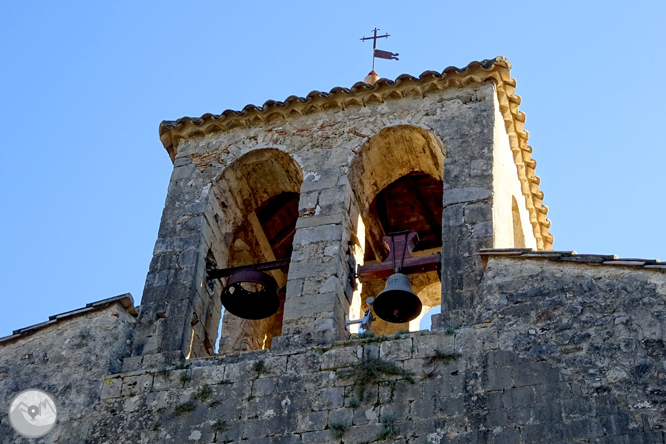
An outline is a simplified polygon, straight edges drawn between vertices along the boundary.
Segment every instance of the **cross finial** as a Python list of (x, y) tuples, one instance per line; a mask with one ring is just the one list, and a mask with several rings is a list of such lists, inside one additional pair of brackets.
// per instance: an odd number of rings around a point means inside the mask
[(388, 59), (398, 60), (397, 56), (400, 54), (396, 53), (392, 53), (387, 51), (378, 50), (376, 47), (377, 39), (382, 38), (388, 38), (390, 35), (387, 33), (383, 35), (376, 35), (379, 30), (378, 28), (373, 28), (373, 36), (369, 37), (363, 37), (359, 40), (364, 41), (369, 40), (373, 40), (373, 52), (372, 71), (375, 72), (375, 59), (376, 57)]

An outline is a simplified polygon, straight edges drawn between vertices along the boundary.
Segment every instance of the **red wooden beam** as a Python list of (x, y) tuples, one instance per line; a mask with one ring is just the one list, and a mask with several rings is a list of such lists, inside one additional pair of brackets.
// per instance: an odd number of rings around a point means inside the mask
[(391, 249), (387, 258), (384, 262), (359, 266), (357, 272), (357, 276), (361, 282), (367, 282), (373, 280), (386, 278), (397, 272), (408, 274), (418, 273), (438, 270), (441, 257), (439, 253), (427, 256), (416, 257), (412, 257), (411, 254), (418, 241), (417, 233), (413, 232), (403, 232), (401, 233), (392, 233), (391, 235), (384, 237), (384, 241), (388, 244)]

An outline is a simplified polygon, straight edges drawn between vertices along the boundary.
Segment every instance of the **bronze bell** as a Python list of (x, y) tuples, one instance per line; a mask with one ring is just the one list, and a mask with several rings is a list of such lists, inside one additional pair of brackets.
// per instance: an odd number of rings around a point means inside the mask
[(408, 322), (418, 317), (422, 310), (422, 304), (419, 298), (412, 290), (411, 282), (407, 275), (400, 273), (395, 273), (388, 277), (385, 289), (379, 294), (374, 302), (373, 307), (376, 315), (380, 318), (391, 323), (403, 323)]
[(246, 270), (233, 273), (229, 276), (226, 287), (222, 290), (221, 301), (226, 310), (235, 315), (242, 318), (254, 320), (263, 319), (275, 314), (278, 310), (280, 305), (280, 301), (277, 293), (278, 287), (274, 278), (267, 274), (260, 271), (252, 270)]

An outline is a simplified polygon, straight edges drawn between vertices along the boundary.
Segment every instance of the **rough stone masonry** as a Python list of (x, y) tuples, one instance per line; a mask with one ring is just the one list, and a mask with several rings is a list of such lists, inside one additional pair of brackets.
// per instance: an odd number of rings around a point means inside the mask
[[(175, 165), (141, 305), (136, 311), (129, 295), (102, 300), (0, 338), (0, 443), (30, 442), (11, 429), (6, 412), (13, 397), (23, 389), (38, 388), (53, 394), (60, 412), (57, 427), (38, 442), (53, 443), (439, 443), (663, 443), (666, 422), (665, 265), (655, 261), (552, 251), (552, 235), (537, 177), (508, 61), (499, 58), (448, 70), (334, 90), (243, 109), (161, 124), (160, 136)], [(423, 247), (414, 254), (442, 253), (441, 271), (411, 275), (413, 289), (426, 307), (443, 306), (429, 330), (377, 321), (370, 332), (350, 335), (344, 320), (358, 318), (384, 282), (360, 283), (355, 275), (357, 265), (383, 261), (389, 248), (381, 239), (390, 231), (417, 230)], [(271, 272), (279, 287), (280, 310), (268, 319), (252, 321), (221, 312), (220, 297), (225, 281), (206, 279), (209, 270), (277, 260), (289, 258), (289, 266)]]

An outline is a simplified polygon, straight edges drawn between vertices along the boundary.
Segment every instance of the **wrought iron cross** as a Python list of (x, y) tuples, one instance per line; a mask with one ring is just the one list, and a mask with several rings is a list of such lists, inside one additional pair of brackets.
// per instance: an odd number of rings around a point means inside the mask
[(375, 58), (378, 57), (388, 59), (398, 60), (397, 56), (400, 54), (396, 53), (392, 53), (387, 51), (378, 50), (376, 47), (377, 39), (382, 38), (388, 38), (390, 35), (386, 33), (386, 34), (379, 36), (377, 34), (378, 28), (373, 29), (373, 37), (363, 37), (359, 40), (364, 41), (369, 40), (373, 40), (373, 55), (372, 70), (374, 73), (375, 67)]

